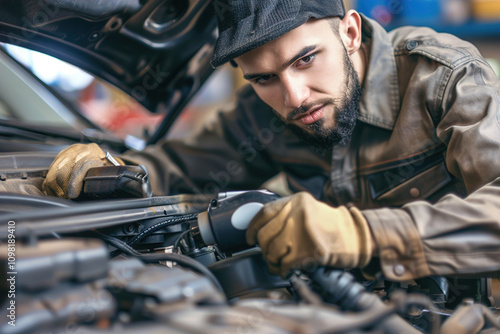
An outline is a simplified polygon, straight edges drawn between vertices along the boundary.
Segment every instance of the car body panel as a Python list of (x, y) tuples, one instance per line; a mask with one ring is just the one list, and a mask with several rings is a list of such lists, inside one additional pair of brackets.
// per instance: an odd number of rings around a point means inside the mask
[[(67, 0), (0, 0), (0, 41), (39, 51), (75, 65), (113, 84), (133, 97), (151, 111), (164, 110), (163, 105), (176, 95), (176, 90), (170, 83), (186, 76), (181, 73), (188, 71), (189, 62), (205, 44), (213, 45), (216, 37), (216, 23), (211, 1), (195, 0), (184, 1), (162, 0), (141, 1), (137, 0), (106, 1), (88, 0), (71, 1)], [(209, 62), (205, 62), (205, 66), (210, 67)]]

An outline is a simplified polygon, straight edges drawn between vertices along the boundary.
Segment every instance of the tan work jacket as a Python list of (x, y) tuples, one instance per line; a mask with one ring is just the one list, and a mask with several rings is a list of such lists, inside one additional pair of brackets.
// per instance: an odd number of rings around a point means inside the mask
[(312, 147), (298, 140), (248, 86), (240, 92), (236, 108), (229, 112), (221, 112), (215, 120), (185, 141), (167, 141), (135, 154), (135, 158), (150, 168), (156, 194), (196, 192), (210, 196), (220, 190), (255, 189), (277, 172), (284, 172), (292, 191), (308, 191), (321, 200), (335, 206), (351, 203), (360, 208), (370, 224), (378, 247), (382, 270), (388, 279), (403, 280), (426, 276), (497, 271), (500, 267), (500, 83), (492, 69), (472, 45), (447, 34), (438, 34), (427, 28), (404, 27), (388, 33), (377, 23), (363, 17), (363, 36), (369, 55), (360, 112), (352, 141), (348, 146), (325, 150)]

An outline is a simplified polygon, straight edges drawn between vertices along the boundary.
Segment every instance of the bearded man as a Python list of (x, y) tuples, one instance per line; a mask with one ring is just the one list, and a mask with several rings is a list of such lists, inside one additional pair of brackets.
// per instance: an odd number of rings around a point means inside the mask
[[(386, 278), (402, 281), (424, 276), (490, 272), (500, 270), (500, 96), (500, 83), (494, 72), (473, 45), (448, 34), (441, 34), (427, 28), (403, 27), (388, 33), (377, 23), (353, 10), (346, 11), (341, 0), (231, 0), (215, 1), (219, 23), (219, 36), (211, 63), (216, 67), (228, 62), (238, 67), (249, 84), (239, 92), (237, 105), (231, 112), (220, 112), (215, 120), (186, 140), (166, 140), (141, 152), (131, 152), (126, 156), (148, 167), (156, 195), (195, 192), (206, 194), (223, 190), (254, 189), (279, 172), (285, 173), (290, 189), (297, 194), (266, 204), (247, 229), (247, 242), (260, 245), (271, 272), (285, 276), (290, 270), (312, 263), (347, 268), (379, 266)], [(85, 152), (89, 147), (80, 145), (61, 152), (49, 172), (64, 175), (86, 172), (74, 159), (65, 159), (71, 151)], [(68, 182), (45, 182), (46, 193), (67, 197)]]

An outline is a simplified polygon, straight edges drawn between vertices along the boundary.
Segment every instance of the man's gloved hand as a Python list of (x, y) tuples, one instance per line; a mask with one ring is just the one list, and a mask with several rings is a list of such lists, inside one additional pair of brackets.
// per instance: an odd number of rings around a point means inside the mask
[(268, 263), (268, 267), (271, 273), (285, 276), (290, 269), (299, 268), (303, 265), (312, 263), (343, 268), (365, 267), (372, 257), (373, 240), (370, 229), (366, 220), (359, 210), (355, 208), (348, 209), (344, 206), (334, 208), (317, 200), (308, 193), (302, 192), (291, 196), (267, 203), (255, 217), (250, 224), (246, 234), (247, 242), (252, 245), (257, 242), (262, 249), (263, 254)]
[[(89, 169), (95, 167), (110, 166), (113, 164), (107, 160), (105, 152), (96, 144), (75, 144), (70, 146), (59, 153), (54, 160), (49, 168), (46, 178), (42, 186), (42, 190), (46, 195), (70, 199), (76, 199), (81, 193), (84, 178)], [(123, 164), (122, 160), (116, 159), (119, 163)]]

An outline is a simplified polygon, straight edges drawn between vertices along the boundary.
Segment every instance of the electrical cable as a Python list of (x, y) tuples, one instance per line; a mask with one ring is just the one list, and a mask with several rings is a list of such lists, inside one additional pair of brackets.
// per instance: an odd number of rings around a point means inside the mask
[[(169, 226), (178, 224), (184, 222), (190, 221), (196, 219), (198, 214), (185, 214), (187, 215), (176, 216), (169, 218), (151, 226), (142, 231), (131, 239), (131, 240), (126, 243), (130, 246), (142, 240), (151, 234), (162, 228)], [(120, 248), (116, 247), (118, 249), (110, 253), (111, 258), (112, 258), (120, 254), (122, 251)]]
[(98, 231), (95, 231), (99, 238), (116, 248), (117, 248), (117, 250), (110, 253), (110, 257), (112, 258), (119, 254), (123, 252), (125, 254), (134, 256), (141, 255), (141, 253), (140, 253), (126, 243), (119, 239), (114, 237), (109, 236)]
[(180, 243), (185, 236), (192, 231), (190, 230), (192, 229), (188, 229), (180, 234), (176, 239), (173, 245), (173, 252), (180, 254), (177, 250), (179, 247)]

